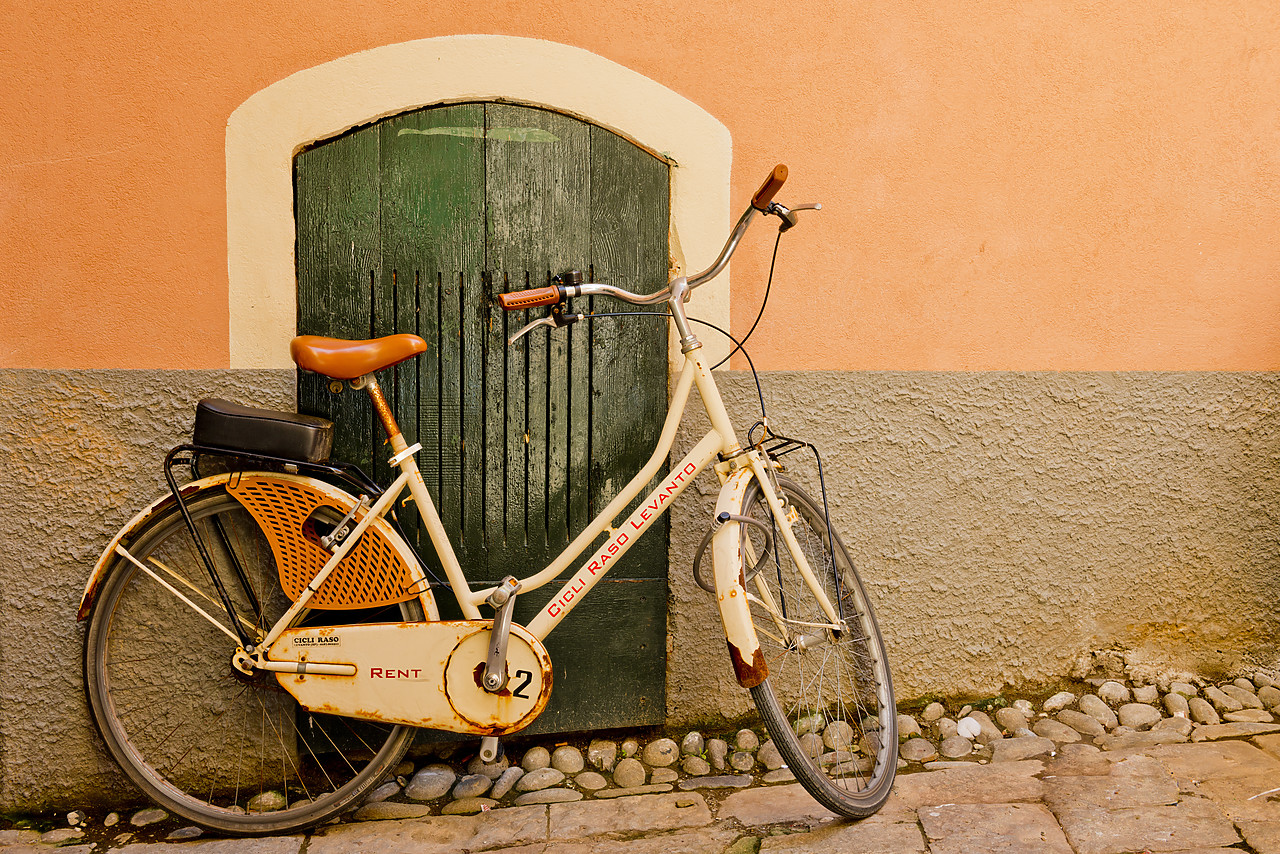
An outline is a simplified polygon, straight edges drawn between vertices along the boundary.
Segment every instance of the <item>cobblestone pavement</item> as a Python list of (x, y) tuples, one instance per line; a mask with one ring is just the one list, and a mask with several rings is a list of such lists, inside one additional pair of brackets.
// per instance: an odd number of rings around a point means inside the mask
[[(1069, 744), (1041, 759), (988, 763), (929, 763), (928, 770), (901, 775), (888, 803), (876, 816), (860, 822), (836, 820), (794, 783), (738, 790), (731, 793), (691, 791), (493, 809), (477, 814), (335, 824), (311, 834), (253, 840), (201, 839), (192, 841), (112, 844), (111, 850), (132, 854), (436, 854), (479, 851), (530, 854), (596, 854), (624, 850), (631, 854), (746, 854), (752, 852), (865, 852), (869, 854), (946, 854), (1043, 852), (1069, 854), (1134, 854), (1148, 852), (1280, 854), (1280, 792), (1266, 794), (1280, 784), (1280, 732), (1250, 738), (1135, 746), (1102, 751), (1091, 745)], [(105, 847), (32, 830), (0, 830), (0, 851), (89, 853)]]

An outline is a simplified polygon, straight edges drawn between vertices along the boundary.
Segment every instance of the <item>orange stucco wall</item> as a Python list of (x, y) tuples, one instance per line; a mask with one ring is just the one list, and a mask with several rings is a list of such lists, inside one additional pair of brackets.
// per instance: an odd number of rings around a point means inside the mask
[[(645, 6), (596, 0), (451, 4), (269, 0), (145, 0), (117, 3), (8, 3), (0, 22), (0, 167), (0, 367), (221, 367), (229, 364), (224, 137), (227, 118), (247, 97), (296, 71), (363, 49), (424, 37), (477, 32), (538, 37), (584, 48), (648, 76), (701, 105), (733, 134), (735, 210), (776, 160), (788, 162), (793, 177), (782, 200), (822, 200), (827, 207), (784, 240), (770, 308), (750, 348), (760, 368), (975, 370), (1275, 370), (1280, 366), (1280, 7), (1272, 0), (1065, 4), (1049, 0), (946, 5), (929, 11), (897, 2), (759, 4), (712, 0)], [(733, 323), (741, 333), (754, 319), (772, 242), (756, 232), (734, 266)]]

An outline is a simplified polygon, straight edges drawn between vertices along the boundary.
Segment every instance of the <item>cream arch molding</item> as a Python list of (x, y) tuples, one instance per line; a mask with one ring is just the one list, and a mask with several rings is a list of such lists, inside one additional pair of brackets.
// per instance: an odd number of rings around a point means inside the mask
[[(287, 343), (296, 331), (295, 229), (293, 211), (292, 159), (303, 146), (376, 119), (435, 103), (499, 98), (560, 110), (608, 128), (672, 159), (671, 246), (677, 265), (703, 269), (713, 261), (729, 229), (730, 133), (719, 121), (690, 101), (648, 78), (585, 50), (542, 40), (515, 37), (468, 35), (426, 39), (375, 48), (293, 74), (248, 98), (228, 119), (226, 151), (227, 169), (230, 367), (235, 368), (290, 368)], [(728, 328), (729, 280), (727, 272), (696, 293), (697, 315)], [(706, 338), (708, 351), (724, 353), (729, 349), (713, 335)]]

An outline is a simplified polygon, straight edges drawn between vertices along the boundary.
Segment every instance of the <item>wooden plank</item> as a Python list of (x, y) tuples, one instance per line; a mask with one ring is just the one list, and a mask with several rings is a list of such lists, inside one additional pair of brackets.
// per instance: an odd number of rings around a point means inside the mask
[[(487, 263), (492, 275), (509, 291), (542, 285), (567, 268), (583, 266), (586, 259), (589, 200), (589, 133), (586, 125), (561, 114), (515, 105), (491, 104), (486, 107)], [(545, 511), (548, 489), (548, 457), (542, 440), (535, 451), (535, 436), (544, 441), (547, 433), (549, 385), (557, 380), (539, 348), (544, 332), (506, 348), (504, 337), (545, 312), (540, 310), (512, 314), (494, 325), (490, 340), (491, 353), (501, 347), (506, 357), (488, 359), (490, 394), (503, 399), (505, 412), (491, 412), (488, 448), (504, 462), (487, 466), (491, 526), (502, 525), (502, 548), (492, 558), (503, 565), (541, 566), (550, 560)]]
[(489, 135), (486, 147), (488, 194), (487, 221), (487, 259), (492, 271), (523, 275), (527, 270), (539, 285), (543, 278), (574, 266), (584, 267), (587, 259), (590, 190), (589, 185), (589, 125), (558, 113), (510, 104), (489, 104), (485, 110)]
[[(298, 333), (365, 339), (371, 332), (371, 305), (373, 284), (380, 271), (380, 247), (377, 167), (379, 135), (372, 129), (359, 129), (300, 153), (295, 159), (295, 204), (297, 223)], [(373, 411), (365, 396), (348, 391), (336, 396), (327, 391), (328, 381), (314, 374), (300, 374), (299, 404), (302, 411), (330, 418), (336, 422), (333, 457), (373, 470)]]
[[(462, 419), (464, 388), (462, 368), (462, 311), (461, 302), (463, 274), (461, 269), (457, 271), (443, 271), (437, 274), (437, 295), (436, 308), (439, 329), (438, 348), (439, 429), (440, 441), (438, 452), (438, 509), (445, 527), (455, 539), (459, 539), (463, 529), (462, 516), (464, 486), (463, 471), (463, 423)], [(471, 278), (479, 277), (480, 266), (470, 269)]]
[[(549, 384), (553, 365), (548, 362), (550, 330), (541, 328), (526, 336), (524, 376), (525, 380), (526, 489), (525, 498), (525, 536), (527, 548), (532, 552), (549, 556), (555, 554), (549, 550), (548, 483), (548, 459), (550, 435)], [(535, 316), (536, 312), (523, 312), (528, 317)], [(533, 285), (543, 285), (546, 281), (535, 281)]]
[[(528, 504), (530, 464), (529, 403), (528, 392), (530, 381), (528, 370), (529, 340), (527, 336), (506, 347), (506, 400), (505, 404), (507, 452), (505, 541), (509, 552), (529, 554), (529, 529)], [(507, 324), (507, 336), (519, 330), (535, 311), (504, 313)], [(527, 274), (522, 285), (527, 289), (531, 285)]]
[[(571, 335), (582, 323), (547, 334), (545, 395), (547, 403), (547, 433), (545, 440), (546, 486), (546, 548), (549, 553), (558, 554), (570, 540), (568, 490), (569, 458), (569, 445), (572, 440), (572, 429), (569, 417), (569, 390), (570, 386), (569, 343)], [(584, 310), (586, 300), (577, 300), (573, 310)]]
[[(565, 369), (567, 421), (565, 486), (568, 511), (568, 528), (571, 537), (586, 527), (595, 515), (591, 506), (590, 474), (592, 405), (591, 398), (591, 366), (595, 320), (586, 320), (568, 328), (568, 359)], [(595, 311), (595, 300), (591, 297), (577, 310), (591, 312)], [(589, 279), (596, 279), (589, 266), (583, 272)]]
[[(387, 146), (396, 144), (395, 128), (403, 117), (394, 117), (371, 128), (379, 133), (380, 233), (382, 253), (380, 274), (376, 277), (373, 299), (373, 336), (378, 337), (404, 332), (418, 332), (417, 260), (406, 250), (411, 242), (413, 220), (404, 195), (408, 188), (404, 173), (410, 170)], [(428, 353), (381, 373), (379, 379), (406, 442), (411, 445), (421, 440), (418, 412), (422, 363), (431, 354)], [(381, 484), (389, 484), (399, 472), (393, 472), (387, 462), (388, 454), (384, 431), (374, 433), (374, 476)], [(421, 546), (421, 530), (416, 518), (411, 515), (405, 518), (405, 528), (415, 548)]]
[[(666, 322), (639, 318), (600, 318), (593, 323), (592, 397), (593, 401), (591, 483), (593, 505), (607, 501), (644, 465), (657, 442), (667, 402)], [(604, 128), (591, 127), (593, 173), (591, 211), (592, 257), (597, 279), (646, 293), (665, 285), (669, 199), (667, 168), (651, 155)], [(665, 578), (667, 529), (665, 516), (630, 552), (616, 571), (630, 577)], [(619, 310), (634, 311), (640, 307), (622, 306)]]
[(485, 487), (485, 368), (484, 351), (488, 298), (487, 275), (477, 273), (460, 279), (459, 309), (461, 320), (460, 363), (457, 367), (460, 384), (462, 486), (460, 559), (470, 579), (487, 576), (484, 537), (485, 506), (487, 498)]
[[(412, 330), (427, 340), (428, 352), (398, 368), (397, 415), (408, 442), (424, 445), (419, 460), (427, 486), (439, 508), (452, 511), (453, 530), (457, 530), (461, 472), (458, 449), (462, 440), (458, 382), (444, 380), (445, 365), (456, 364), (459, 335), (456, 299), (448, 300), (442, 290), (446, 281), (452, 285), (464, 271), (474, 276), (483, 267), (483, 143), (478, 134), (484, 118), (480, 105), (457, 105), (419, 110), (390, 118), (378, 124), (381, 140), (382, 223), (384, 310), (394, 304), (395, 316), (383, 312), (379, 335)], [(417, 537), (423, 552), (432, 553), (423, 531)]]
[[(417, 457), (430, 493), (438, 497), (438, 431), (431, 433), (436, 421), (421, 418), (421, 400), (431, 400), (430, 413), (437, 412), (438, 346), (433, 340), (426, 352), (393, 368), (391, 372), (394, 382), (393, 411), (408, 445), (423, 444), (423, 449)], [(427, 313), (425, 330), (420, 304), (423, 294), (421, 270), (387, 258), (393, 250), (387, 244), (396, 232), (388, 233), (385, 209), (387, 202), (384, 185), (383, 218), (384, 271), (388, 266), (393, 269), (389, 282), (392, 292), (393, 323), (380, 320), (379, 336), (405, 332), (430, 336), (438, 316), (433, 312)], [(397, 514), (413, 546), (423, 557), (434, 558), (430, 542), (417, 514), (410, 512)], [(387, 464), (391, 451), (384, 444), (382, 454), (375, 454), (386, 484), (390, 483), (399, 473)], [(385, 147), (382, 165), (386, 166)], [(426, 296), (434, 297), (433, 288)]]
[[(528, 562), (512, 564), (510, 559), (517, 555), (527, 555), (526, 561), (541, 562), (529, 552), (527, 534), (528, 448), (527, 417), (527, 394), (528, 380), (526, 359), (528, 342), (527, 336), (510, 345), (506, 344), (507, 337), (523, 326), (527, 318), (536, 312), (502, 312), (502, 338), (494, 344), (500, 346), (503, 357), (503, 378), (505, 383), (502, 412), (504, 419), (502, 426), (505, 445), (503, 476), (503, 545), (505, 565), (529, 565)], [(507, 290), (529, 289), (530, 283), (527, 272), (522, 276), (508, 276)]]
[(506, 396), (505, 314), (493, 297), (494, 293), (512, 290), (506, 277), (490, 270), (486, 276), (488, 287), (483, 306), (484, 325), (481, 329), (484, 377), (481, 403), (483, 424), (480, 448), (483, 462), (483, 478), (481, 490), (483, 497), (483, 565), (474, 567), (478, 574), (475, 579), (482, 583), (494, 583), (502, 578), (500, 573), (508, 558), (506, 547), (506, 479), (507, 461), (505, 404)]

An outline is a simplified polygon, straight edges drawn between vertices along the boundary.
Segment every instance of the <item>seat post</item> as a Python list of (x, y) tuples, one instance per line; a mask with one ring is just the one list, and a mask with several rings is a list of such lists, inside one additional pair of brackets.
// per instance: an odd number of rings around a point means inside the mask
[(385, 431), (395, 450), (403, 450), (395, 447), (395, 439), (400, 436), (401, 432), (390, 406), (383, 394), (374, 374), (367, 374), (352, 384), (358, 388), (363, 388), (368, 394)]

